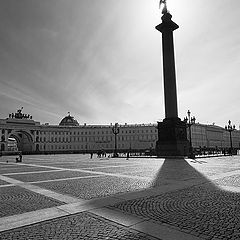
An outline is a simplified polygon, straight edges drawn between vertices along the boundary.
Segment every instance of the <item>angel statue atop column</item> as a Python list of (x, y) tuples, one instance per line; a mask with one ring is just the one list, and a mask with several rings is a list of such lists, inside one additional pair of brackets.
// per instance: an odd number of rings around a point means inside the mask
[[(168, 12), (167, 7), (167, 0), (160, 0), (159, 4), (159, 8), (161, 8), (162, 7), (162, 14), (164, 14)], [(163, 5), (163, 7), (161, 6)]]

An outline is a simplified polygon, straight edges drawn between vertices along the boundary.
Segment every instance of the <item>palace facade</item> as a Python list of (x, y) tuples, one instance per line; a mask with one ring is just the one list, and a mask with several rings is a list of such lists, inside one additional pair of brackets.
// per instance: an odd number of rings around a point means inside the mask
[[(116, 145), (118, 152), (130, 152), (142, 153), (147, 151), (154, 153), (155, 145), (158, 137), (157, 132), (157, 123), (149, 124), (129, 124), (89, 125), (85, 124), (81, 125), (69, 114), (62, 119), (59, 125), (40, 124), (40, 122), (33, 120), (29, 114), (24, 114), (21, 109), (15, 113), (9, 114), (9, 117), (5, 119), (0, 119), (0, 149), (3, 154), (16, 149), (16, 144), (18, 150), (25, 154), (56, 153), (87, 153), (100, 151), (113, 152), (115, 147), (115, 136), (112, 129), (116, 127), (119, 129), (116, 135)], [(222, 127), (197, 123), (191, 126), (191, 136), (193, 148), (198, 149), (224, 149), (230, 147), (229, 133)], [(233, 148), (240, 149), (240, 131), (236, 130), (232, 132), (232, 138)]]

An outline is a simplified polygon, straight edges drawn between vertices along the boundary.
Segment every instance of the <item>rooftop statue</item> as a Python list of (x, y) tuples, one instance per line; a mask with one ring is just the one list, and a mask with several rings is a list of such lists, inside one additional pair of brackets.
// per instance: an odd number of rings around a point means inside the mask
[(14, 116), (16, 117), (14, 118), (21, 119), (23, 118), (23, 112), (22, 114), (23, 106), (22, 108), (17, 110), (17, 114), (16, 112)]
[(31, 118), (33, 117), (28, 114), (24, 114), (22, 113), (23, 107), (20, 109), (18, 109), (16, 113), (13, 113), (9, 114), (9, 118), (22, 119), (33, 119)]

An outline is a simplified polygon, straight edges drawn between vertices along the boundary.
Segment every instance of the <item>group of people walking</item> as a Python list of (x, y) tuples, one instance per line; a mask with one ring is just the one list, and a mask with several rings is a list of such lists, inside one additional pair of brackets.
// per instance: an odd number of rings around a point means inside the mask
[[(111, 154), (108, 155), (108, 157), (106, 151), (102, 150), (100, 150), (96, 152), (97, 156), (97, 158), (106, 158), (106, 157), (110, 158), (111, 156)], [(130, 156), (130, 154), (128, 151), (125, 155), (127, 158), (127, 160)], [(90, 154), (90, 158), (92, 159), (94, 154), (92, 151)]]

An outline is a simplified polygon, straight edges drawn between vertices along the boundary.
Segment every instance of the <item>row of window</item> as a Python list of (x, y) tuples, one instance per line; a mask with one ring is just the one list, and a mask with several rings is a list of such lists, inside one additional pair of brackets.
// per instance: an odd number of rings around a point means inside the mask
[[(73, 137), (69, 138), (59, 137), (60, 138), (54, 137), (49, 138), (43, 137), (36, 137), (36, 142), (44, 142), (48, 141), (55, 142), (85, 142), (104, 141), (113, 141), (113, 136), (102, 136), (100, 137)], [(119, 141), (125, 141), (144, 140), (157, 140), (157, 135), (138, 135), (134, 136), (118, 136), (117, 139)]]
[[(54, 131), (48, 131), (50, 132), (42, 131), (36, 131), (36, 135), (43, 135), (47, 134), (52, 135), (85, 135), (93, 135), (98, 134), (96, 135), (102, 134), (100, 135), (107, 134), (113, 134), (113, 132), (111, 131), (98, 131), (90, 132), (92, 131), (86, 132), (72, 132)], [(147, 129), (143, 130), (120, 130), (120, 133), (124, 134), (141, 133), (156, 133), (157, 131), (157, 129)]]
[[(47, 145), (43, 144), (45, 145), (36, 146), (37, 149), (44, 150), (93, 150), (108, 149), (112, 149), (114, 148), (114, 144), (101, 144), (89, 145), (85, 144), (81, 145)], [(139, 145), (137, 146), (131, 146), (128, 144), (121, 143), (117, 145), (118, 150), (119, 149), (129, 149), (130, 147), (133, 148), (140, 148), (143, 147)], [(154, 147), (152, 142), (149, 146), (144, 146), (147, 147)]]

